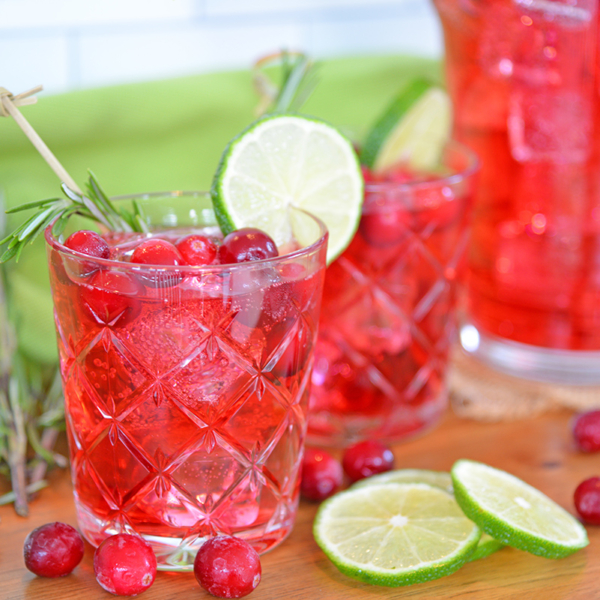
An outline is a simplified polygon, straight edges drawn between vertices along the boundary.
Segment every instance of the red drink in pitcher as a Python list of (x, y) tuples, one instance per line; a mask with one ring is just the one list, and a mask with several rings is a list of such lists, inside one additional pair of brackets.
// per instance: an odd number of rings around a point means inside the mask
[(310, 215), (296, 211), (314, 232), (314, 240), (304, 247), (280, 249), (281, 255), (272, 259), (232, 264), (157, 266), (129, 262), (128, 258), (142, 242), (154, 236), (173, 242), (190, 233), (203, 234), (220, 244), (219, 228), (204, 221), (205, 215), (214, 218), (207, 195), (180, 194), (139, 198), (155, 226), (152, 234), (113, 234), (106, 238), (111, 248), (111, 259), (97, 259), (71, 251), (46, 232), (66, 408), (66, 413), (77, 514), (81, 532), (96, 547), (107, 536), (120, 532), (137, 532), (153, 545), (161, 569), (190, 570), (197, 549), (208, 535), (227, 534), (244, 538), (259, 551), (266, 551), (282, 541), (293, 526), (298, 500), (300, 464), (305, 435), (308, 388), (325, 265), (326, 232)]
[(474, 215), (472, 243), (469, 254), (469, 325), (462, 330), (463, 346), (496, 367), (524, 377), (575, 383), (600, 383), (600, 79), (598, 71), (598, 4), (596, 0), (458, 0), (434, 0), (444, 29), (447, 83), (454, 105), (454, 136), (475, 150), (483, 163)]
[(309, 426), (309, 440), (323, 445), (346, 446), (358, 441), (373, 438), (394, 442), (422, 432), (438, 421), (447, 408), (446, 370), (450, 345), (454, 339), (457, 286), (468, 238), (468, 226), (478, 164), (474, 155), (458, 144), (450, 144), (445, 149), (439, 173), (414, 173), (401, 169), (393, 172), (379, 182), (366, 179), (363, 212), (358, 231), (347, 250), (327, 268), (312, 384)]

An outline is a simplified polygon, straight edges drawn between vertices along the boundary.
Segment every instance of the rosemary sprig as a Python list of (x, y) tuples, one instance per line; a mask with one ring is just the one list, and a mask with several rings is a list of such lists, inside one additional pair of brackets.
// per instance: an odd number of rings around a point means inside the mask
[(148, 225), (140, 206), (134, 201), (132, 212), (123, 207), (116, 208), (102, 189), (94, 174), (90, 170), (87, 185), (87, 196), (74, 191), (65, 184), (61, 186), (66, 198), (52, 198), (23, 204), (7, 211), (10, 214), (32, 209), (36, 211), (10, 234), (0, 241), (0, 246), (7, 244), (0, 258), (0, 264), (14, 258), (18, 260), (25, 246), (35, 240), (52, 222), (52, 234), (57, 237), (61, 234), (71, 216), (80, 215), (100, 224), (112, 231), (129, 232), (133, 231), (140, 232), (148, 231)]
[(0, 472), (10, 477), (12, 491), (0, 497), (0, 505), (14, 501), (16, 513), (27, 517), (29, 496), (46, 485), (44, 478), (48, 465), (66, 466), (66, 459), (53, 451), (60, 429), (64, 427), (64, 409), (58, 367), (46, 368), (30, 363), (16, 348), (16, 337), (8, 317), (4, 292), (4, 267), (0, 271)]
[[(284, 50), (278, 53), (264, 57), (257, 61), (254, 66), (254, 85), (260, 99), (257, 109), (257, 114), (297, 112), (314, 90), (318, 82), (317, 72), (318, 66), (303, 53)], [(270, 67), (280, 67), (280, 83), (276, 84), (273, 80), (264, 70)]]
[(54, 236), (60, 236), (70, 217), (76, 214), (90, 219), (105, 226), (108, 230), (128, 232), (132, 231), (143, 232), (148, 230), (146, 220), (138, 204), (133, 204), (133, 213), (124, 208), (116, 208), (102, 189), (93, 173), (89, 171), (89, 179), (87, 183), (87, 195), (81, 192), (75, 182), (37, 133), (20, 112), (17, 107), (37, 102), (32, 95), (43, 88), (40, 86), (16, 96), (0, 86), (0, 116), (9, 116), (13, 118), (62, 182), (62, 190), (67, 198), (51, 198), (21, 205), (6, 212), (13, 213), (33, 209), (34, 213), (13, 232), (0, 241), (0, 246), (7, 245), (0, 257), (0, 264), (14, 258), (18, 260), (25, 246), (35, 240), (48, 226), (52, 224)]

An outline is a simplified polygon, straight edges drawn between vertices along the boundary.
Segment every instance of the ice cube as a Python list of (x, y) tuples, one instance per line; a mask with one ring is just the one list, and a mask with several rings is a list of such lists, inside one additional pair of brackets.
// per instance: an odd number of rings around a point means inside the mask
[(555, 163), (571, 164), (584, 162), (589, 157), (592, 147), (592, 100), (570, 89), (528, 88), (523, 87), (514, 91), (511, 98), (508, 121), (509, 140), (513, 157), (520, 162), (549, 161)]

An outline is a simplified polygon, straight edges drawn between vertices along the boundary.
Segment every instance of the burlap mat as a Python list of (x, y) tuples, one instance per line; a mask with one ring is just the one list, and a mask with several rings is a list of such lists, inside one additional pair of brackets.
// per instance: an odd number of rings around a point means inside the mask
[(515, 420), (543, 413), (548, 411), (567, 408), (578, 412), (600, 408), (600, 386), (568, 386), (528, 381), (497, 372), (463, 352), (457, 347), (452, 351), (449, 375), (449, 389), (451, 406), (458, 416), (484, 421), (500, 421)]

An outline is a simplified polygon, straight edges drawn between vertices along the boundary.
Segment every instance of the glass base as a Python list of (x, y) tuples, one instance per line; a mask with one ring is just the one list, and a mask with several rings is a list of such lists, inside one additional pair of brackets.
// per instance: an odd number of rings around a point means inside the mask
[[(207, 538), (193, 535), (187, 538), (153, 535), (137, 531), (151, 546), (157, 559), (157, 570), (176, 572), (192, 571), (195, 557), (200, 547)], [(281, 515), (274, 514), (275, 523), (269, 527), (241, 532), (236, 532), (235, 536), (245, 540), (261, 555), (273, 549), (283, 542), (291, 532), (294, 524), (296, 509), (291, 514)], [(75, 498), (75, 502), (78, 526), (81, 533), (90, 544), (97, 548), (108, 536), (120, 533), (137, 533), (131, 527), (121, 526), (105, 521), (85, 508)], [(276, 521), (277, 516), (284, 517)]]
[(524, 379), (554, 384), (588, 386), (600, 384), (600, 351), (581, 351), (543, 348), (485, 335), (472, 324), (466, 322), (460, 329), (460, 343), (465, 352), (498, 371)]
[(317, 411), (309, 417), (306, 445), (321, 447), (346, 448), (354, 444), (371, 439), (376, 439), (385, 444), (394, 444), (411, 440), (424, 434), (437, 426), (447, 411), (449, 400), (445, 383), (438, 395), (430, 398), (422, 406), (411, 406), (405, 403), (398, 404), (393, 410), (370, 417), (365, 415), (348, 413), (344, 415), (325, 410)]

